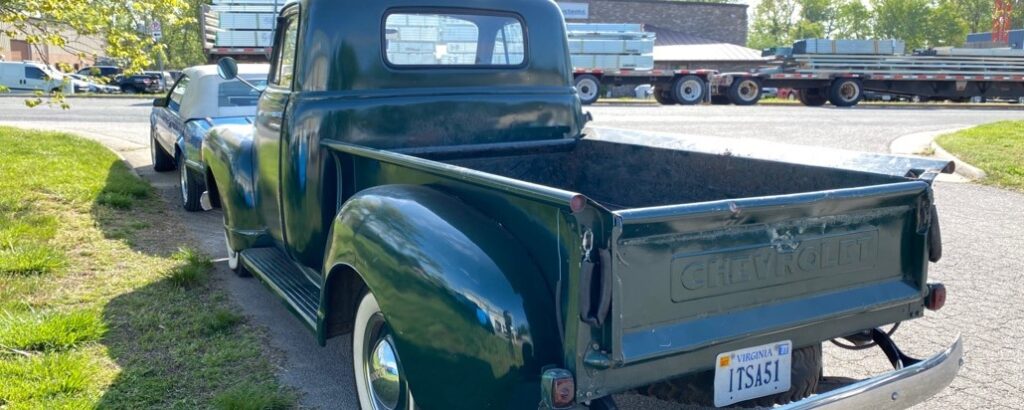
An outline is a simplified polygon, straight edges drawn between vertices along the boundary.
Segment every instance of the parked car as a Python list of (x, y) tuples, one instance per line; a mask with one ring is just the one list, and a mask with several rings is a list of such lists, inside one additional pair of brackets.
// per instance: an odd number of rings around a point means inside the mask
[(97, 82), (96, 78), (73, 73), (66, 75), (70, 77), (76, 92), (104, 93), (104, 94), (120, 92), (119, 87), (109, 85)]
[(63, 87), (64, 75), (58, 71), (47, 65), (39, 62), (25, 61), (12, 62), (0, 61), (0, 85), (4, 86), (13, 91), (40, 91), (47, 92), (58, 91)]
[(91, 77), (101, 77), (111, 79), (123, 73), (123, 71), (120, 67), (114, 66), (90, 66), (78, 70), (75, 74)]
[(115, 77), (115, 82), (123, 93), (157, 93), (163, 91), (163, 75), (157, 72), (145, 72), (131, 75), (123, 74)]
[[(208, 169), (200, 153), (206, 133), (215, 125), (230, 124), (251, 124), (260, 92), (235, 79), (225, 80), (218, 76), (215, 65), (192, 67), (184, 70), (182, 75), (166, 96), (154, 100), (151, 116), (151, 150), (155, 171), (162, 172), (178, 169), (180, 176), (180, 189), (182, 206), (188, 211), (201, 210), (199, 202), (201, 193), (206, 190), (204, 178)], [(259, 87), (265, 86), (269, 67), (267, 64), (239, 65), (239, 77)]]
[[(279, 15), (268, 83), (253, 121), (213, 126), (202, 143), (206, 188), (199, 205), (222, 208), (231, 270), (259, 277), (323, 346), (330, 337), (350, 335), (353, 365), (355, 389), (362, 409), (614, 409), (612, 394), (631, 390), (662, 399), (714, 406), (795, 404), (801, 408), (904, 408), (944, 390), (959, 371), (963, 350), (959, 340), (924, 362), (905, 356), (882, 327), (921, 317), (945, 304), (945, 287), (928, 281), (928, 264), (940, 260), (942, 247), (932, 184), (939, 172), (952, 172), (952, 162), (767, 144), (668, 138), (649, 133), (591, 128), (573, 84), (567, 41), (544, 41), (566, 38), (564, 17), (555, 2), (528, 0), (384, 0), (369, 2), (306, 0), (285, 4)], [(832, 339), (861, 348), (877, 346), (892, 360), (893, 372), (811, 397), (823, 372), (821, 344)], [(225, 79), (234, 79), (239, 67), (228, 57), (218, 64)]]

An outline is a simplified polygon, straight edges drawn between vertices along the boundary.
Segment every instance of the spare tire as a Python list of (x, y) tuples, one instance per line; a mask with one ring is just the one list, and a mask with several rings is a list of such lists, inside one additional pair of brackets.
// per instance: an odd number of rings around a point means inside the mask
[[(822, 372), (822, 356), (821, 343), (794, 350), (792, 360), (791, 387), (789, 391), (746, 401), (734, 404), (733, 407), (770, 407), (774, 405), (783, 405), (806, 398), (816, 391)], [(657, 398), (661, 400), (693, 405), (714, 407), (714, 370), (705, 371), (649, 385), (637, 390), (641, 394)]]

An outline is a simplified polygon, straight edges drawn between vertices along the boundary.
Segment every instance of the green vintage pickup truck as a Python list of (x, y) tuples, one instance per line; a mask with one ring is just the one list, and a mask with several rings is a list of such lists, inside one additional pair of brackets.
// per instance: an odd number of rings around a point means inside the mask
[[(260, 278), (323, 343), (334, 336), (352, 337), (353, 369), (362, 409), (514, 409), (615, 408), (614, 394), (631, 391), (673, 401), (721, 407), (788, 404), (793, 407), (902, 408), (922, 401), (949, 385), (960, 367), (961, 342), (923, 361), (904, 356), (881, 328), (919, 317), (944, 305), (945, 287), (927, 282), (927, 266), (942, 255), (931, 181), (953, 165), (939, 161), (655, 135), (628, 131), (591, 129), (574, 87), (562, 13), (548, 0), (305, 0), (285, 6), (279, 17), (270, 77), (253, 124), (214, 127), (202, 145), (207, 190), (201, 198), (205, 208), (222, 207), (232, 270)], [(879, 346), (896, 370), (828, 392), (820, 392), (821, 343), (834, 340), (851, 348)], [(234, 61), (220, 61), (221, 76), (235, 77)]]

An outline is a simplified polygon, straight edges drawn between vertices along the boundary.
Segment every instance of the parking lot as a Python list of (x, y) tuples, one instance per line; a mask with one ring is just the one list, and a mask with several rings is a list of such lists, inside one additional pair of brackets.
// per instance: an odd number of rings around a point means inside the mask
[[(945, 248), (944, 260), (932, 266), (930, 278), (946, 283), (950, 295), (944, 310), (930, 313), (923, 319), (903, 325), (894, 340), (911, 356), (928, 356), (948, 345), (959, 332), (965, 336), (966, 360), (960, 376), (950, 387), (921, 408), (1019, 408), (1024, 382), (1024, 350), (1019, 343), (1024, 337), (1024, 311), (1014, 303), (1024, 298), (1024, 237), (1020, 233), (1024, 219), (1024, 194), (968, 183), (939, 182), (936, 191)], [(886, 153), (891, 142), (901, 136), (922, 133), (935, 133), (997, 121), (1024, 117), (1020, 109), (950, 108), (933, 106), (886, 108), (866, 106), (853, 109), (809, 108), (798, 106), (616, 106), (603, 105), (586, 108), (593, 114), (595, 126), (721, 137), (758, 139), (785, 143)], [(254, 321), (266, 327), (272, 347), (283, 355), (282, 380), (304, 391), (304, 405), (326, 408), (355, 408), (348, 362), (348, 341), (337, 337), (325, 350), (317, 347), (313, 337), (278, 303), (267, 303), (272, 297), (256, 280), (235, 278), (219, 263), (218, 278)], [(122, 155), (171, 200), (175, 200), (176, 177), (152, 172), (148, 149), (150, 101), (130, 98), (98, 99), (72, 99), (70, 112), (43, 107), (28, 110), (19, 97), (0, 98), (0, 124), (75, 132), (102, 142)], [(826, 344), (825, 375), (861, 377), (888, 371), (889, 365), (880, 351), (848, 352)], [(213, 212), (199, 215), (179, 213), (194, 235), (198, 248), (223, 258), (220, 216)], [(634, 395), (619, 396), (620, 406), (629, 409), (678, 408)]]

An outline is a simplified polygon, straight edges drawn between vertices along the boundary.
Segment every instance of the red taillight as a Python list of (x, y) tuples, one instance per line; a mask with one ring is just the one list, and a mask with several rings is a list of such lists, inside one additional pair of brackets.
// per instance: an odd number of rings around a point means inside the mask
[(573, 405), (575, 393), (575, 386), (572, 374), (566, 370), (557, 368), (546, 370), (542, 376), (542, 386), (545, 393), (544, 400), (549, 408), (556, 409), (568, 408)]
[(928, 284), (929, 293), (925, 300), (925, 307), (930, 310), (936, 311), (940, 309), (944, 306), (946, 299), (946, 287), (942, 284)]

